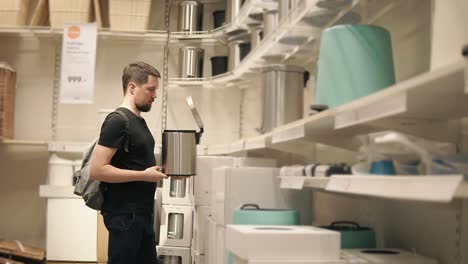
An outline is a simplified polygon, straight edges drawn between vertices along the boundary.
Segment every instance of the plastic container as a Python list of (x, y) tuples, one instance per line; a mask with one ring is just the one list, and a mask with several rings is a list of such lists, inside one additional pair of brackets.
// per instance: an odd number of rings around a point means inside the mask
[(61, 186), (73, 186), (73, 176), (74, 168), (73, 170), (74, 161), (61, 158), (59, 158), (56, 154), (52, 154), (49, 160), (49, 170), (48, 168), (49, 183), (50, 185)]
[(214, 76), (222, 74), (227, 72), (228, 64), (228, 57), (226, 56), (213, 56), (215, 57), (211, 57), (212, 71), (212, 76)]
[(27, 12), (28, 8), (28, 0), (4, 0), (0, 2), (0, 26), (22, 26), (26, 25)]
[(326, 105), (333, 108), (371, 94), (394, 84), (395, 80), (393, 58), (390, 33), (385, 29), (380, 27), (369, 25), (343, 25), (329, 28), (322, 33), (319, 57), (316, 90), (316, 103)]
[(109, 0), (109, 9), (110, 29), (115, 30), (138, 31), (145, 30), (148, 28), (148, 24), (151, 7), (151, 0)]
[(85, 23), (90, 22), (91, 12), (91, 0), (76, 0), (72, 1), (66, 0), (49, 0), (49, 8), (50, 26), (53, 28), (62, 28), (65, 23)]
[(222, 26), (225, 22), (225, 10), (218, 10), (213, 12), (214, 26), (214, 28), (218, 28)]

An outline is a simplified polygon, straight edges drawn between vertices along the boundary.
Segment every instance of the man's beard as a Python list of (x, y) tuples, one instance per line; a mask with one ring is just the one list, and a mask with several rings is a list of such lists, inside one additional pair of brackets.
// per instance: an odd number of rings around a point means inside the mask
[(136, 107), (140, 112), (149, 112), (151, 109), (152, 105), (151, 103), (149, 104), (137, 104)]

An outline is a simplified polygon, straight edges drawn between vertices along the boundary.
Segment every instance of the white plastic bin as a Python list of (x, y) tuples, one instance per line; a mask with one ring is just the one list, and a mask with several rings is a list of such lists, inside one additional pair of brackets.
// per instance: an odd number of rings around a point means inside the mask
[(49, 169), (48, 173), (49, 179), (49, 184), (57, 186), (72, 186), (73, 180), (73, 172), (74, 172), (73, 168), (74, 162), (71, 160), (64, 159), (59, 157), (55, 154), (52, 154), (49, 160)]

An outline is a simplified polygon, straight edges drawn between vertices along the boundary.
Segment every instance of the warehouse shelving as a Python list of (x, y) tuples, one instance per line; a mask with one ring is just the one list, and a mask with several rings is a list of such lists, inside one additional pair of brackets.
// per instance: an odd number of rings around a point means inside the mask
[(333, 175), (329, 177), (279, 176), (281, 183), (281, 187), (287, 189), (295, 189), (310, 188), (317, 189), (322, 191), (364, 196), (401, 200), (432, 202), (449, 202), (455, 198), (468, 198), (468, 181), (463, 181), (463, 175), (413, 175), (409, 176), (367, 175)]
[[(107, 29), (98, 29), (98, 38), (103, 39), (117, 39), (140, 40), (145, 40), (154, 41), (165, 45), (167, 38), (167, 32), (163, 31), (152, 30), (138, 31), (119, 31)], [(0, 27), (0, 35), (5, 36), (33, 37), (61, 37), (63, 33), (63, 29), (46, 27)]]
[(312, 147), (312, 143), (319, 143), (356, 151), (360, 147), (359, 135), (386, 130), (395, 130), (428, 139), (458, 143), (458, 133), (459, 119), (468, 115), (468, 95), (464, 89), (464, 62), (459, 62), (454, 64), (431, 71), (401, 82), (368, 96), (356, 100), (336, 108), (327, 110), (319, 113), (276, 128), (270, 133), (252, 138), (245, 138), (244, 151), (266, 148), (276, 149), (302, 154), (310, 148), (306, 146)]

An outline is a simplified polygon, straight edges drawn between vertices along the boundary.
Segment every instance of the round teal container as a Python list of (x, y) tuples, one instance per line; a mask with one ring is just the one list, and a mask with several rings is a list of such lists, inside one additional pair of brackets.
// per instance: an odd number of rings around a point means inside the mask
[(370, 228), (366, 227), (362, 227), (358, 224), (354, 222), (350, 221), (337, 221), (328, 226), (323, 226), (322, 228), (328, 229), (340, 232), (341, 236), (341, 249), (366, 248), (375, 248), (376, 246), (375, 232)]
[(394, 84), (395, 80), (394, 68), (390, 33), (385, 29), (381, 27), (370, 25), (338, 25), (325, 30), (322, 34), (318, 65), (316, 92), (316, 100), (315, 104), (321, 104), (328, 105), (329, 108), (333, 108), (367, 95)]
[[(233, 218), (233, 224), (240, 225), (300, 225), (300, 214), (298, 210), (292, 209), (269, 209), (261, 208), (255, 204), (244, 204), (242, 207), (234, 211)], [(229, 253), (228, 258), (228, 264), (234, 264), (234, 255), (231, 253)]]

